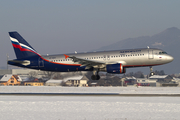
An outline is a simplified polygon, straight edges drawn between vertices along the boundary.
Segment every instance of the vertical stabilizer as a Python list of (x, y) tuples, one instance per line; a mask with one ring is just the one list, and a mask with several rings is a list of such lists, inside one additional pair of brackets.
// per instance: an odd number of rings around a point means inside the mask
[(39, 55), (33, 47), (27, 43), (25, 39), (17, 32), (9, 32), (9, 35), (14, 49), (17, 59), (21, 59), (33, 56), (35, 56)]

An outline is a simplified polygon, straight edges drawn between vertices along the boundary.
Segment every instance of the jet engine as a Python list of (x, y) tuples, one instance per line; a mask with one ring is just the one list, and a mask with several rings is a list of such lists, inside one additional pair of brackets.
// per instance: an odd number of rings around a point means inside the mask
[(121, 74), (125, 73), (126, 71), (125, 67), (124, 69), (122, 63), (117, 63), (119, 64), (112, 64), (106, 65), (106, 69), (107, 73)]

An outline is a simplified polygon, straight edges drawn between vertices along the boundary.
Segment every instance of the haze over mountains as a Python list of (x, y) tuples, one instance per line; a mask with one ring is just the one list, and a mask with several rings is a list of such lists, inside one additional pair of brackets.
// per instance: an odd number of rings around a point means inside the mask
[[(153, 67), (154, 70), (164, 70), (166, 74), (180, 73), (180, 35), (180, 29), (179, 29), (175, 27), (172, 27), (152, 36), (143, 36), (135, 38), (131, 38), (125, 39), (107, 46), (102, 47), (96, 50), (98, 51), (111, 50), (126, 49), (145, 48), (148, 46), (151, 48), (157, 48), (161, 49), (165, 51), (169, 54), (174, 57), (174, 61), (170, 63), (164, 65)], [(128, 69), (127, 72), (134, 71), (142, 71), (146, 73), (150, 72), (149, 71), (149, 68), (145, 67), (147, 68), (136, 68)]]

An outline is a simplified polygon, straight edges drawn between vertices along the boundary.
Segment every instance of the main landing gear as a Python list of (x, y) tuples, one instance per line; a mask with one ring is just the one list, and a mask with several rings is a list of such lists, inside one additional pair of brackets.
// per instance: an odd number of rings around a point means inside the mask
[(93, 74), (91, 77), (92, 80), (99, 80), (100, 78), (99, 74), (98, 76), (99, 70), (95, 70), (94, 69)]

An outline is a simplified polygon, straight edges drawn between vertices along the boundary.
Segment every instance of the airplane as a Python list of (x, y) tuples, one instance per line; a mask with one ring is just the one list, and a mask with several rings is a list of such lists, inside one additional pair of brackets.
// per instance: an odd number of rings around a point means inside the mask
[(92, 80), (99, 80), (100, 78), (99, 74), (97, 74), (101, 71), (114, 74), (122, 74), (126, 73), (126, 68), (139, 67), (150, 67), (151, 74), (153, 75), (153, 71), (152, 66), (162, 65), (171, 62), (174, 58), (166, 53), (165, 51), (159, 49), (149, 48), (149, 47), (141, 49), (127, 49), (123, 50), (107, 51), (94, 52), (82, 53), (78, 53), (76, 52), (72, 54), (49, 55), (40, 55), (18, 32), (14, 31), (15, 32), (9, 32), (9, 35), (17, 58), (18, 59), (8, 60), (8, 64), (11, 65), (27, 68), (45, 71), (62, 72), (84, 71), (93, 71), (93, 75), (91, 77)]

